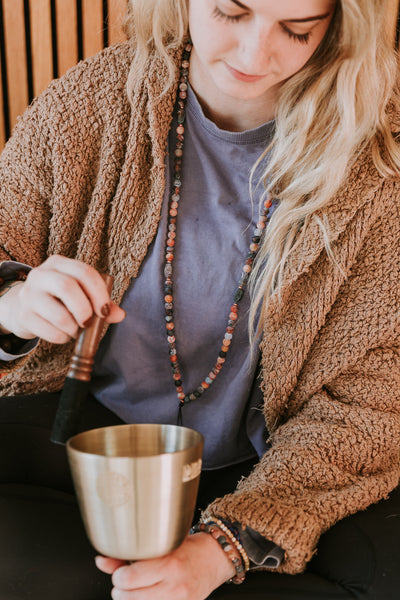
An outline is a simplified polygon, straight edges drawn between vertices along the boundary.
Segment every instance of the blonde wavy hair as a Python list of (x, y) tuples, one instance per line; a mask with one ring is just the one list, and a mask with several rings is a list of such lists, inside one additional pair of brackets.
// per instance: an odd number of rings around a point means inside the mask
[[(312, 222), (316, 221), (323, 232), (327, 254), (334, 260), (330, 246), (328, 225), (320, 215), (344, 182), (349, 169), (364, 148), (370, 146), (374, 163), (378, 171), (387, 178), (400, 173), (400, 151), (391, 133), (387, 108), (396, 86), (397, 57), (387, 23), (391, 0), (337, 0), (334, 15), (325, 37), (306, 65), (282, 85), (277, 105), (275, 135), (270, 145), (253, 169), (253, 174), (261, 168), (262, 196), (270, 194), (280, 201), (258, 254), (251, 277), (251, 292), (250, 329), (252, 333), (258, 313), (261, 328), (272, 292), (279, 289), (286, 261)], [(176, 80), (176, 66), (171, 57), (172, 51), (180, 47), (188, 31), (187, 0), (130, 0), (126, 28), (137, 49), (131, 72), (131, 82), (143, 71), (149, 55), (154, 52), (163, 60), (168, 69), (169, 76), (168, 87)], [(268, 152), (268, 160), (262, 161)]]

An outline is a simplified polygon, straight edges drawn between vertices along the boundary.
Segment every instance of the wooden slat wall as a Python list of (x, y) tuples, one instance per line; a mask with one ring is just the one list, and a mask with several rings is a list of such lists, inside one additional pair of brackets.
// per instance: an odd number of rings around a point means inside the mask
[(0, 44), (1, 59), (0, 66), (0, 151), (3, 146), (18, 117), (33, 98), (41, 93), (52, 79), (62, 75), (80, 59), (93, 55), (106, 45), (116, 43), (125, 39), (121, 28), (128, 0), (0, 0), (0, 21), (2, 25)]
[(103, 21), (103, 4), (102, 0), (82, 0), (82, 17), (83, 39), (83, 54), (84, 58), (92, 55), (100, 51), (103, 46), (103, 30), (104, 26)]
[(121, 25), (120, 25), (124, 18), (126, 10), (126, 0), (109, 0), (108, 7), (108, 41), (110, 45), (116, 43), (121, 42), (125, 37), (121, 29)]
[(396, 37), (396, 31), (398, 26), (399, 12), (399, 0), (390, 0), (389, 3), (387, 18), (389, 34), (393, 36), (394, 40)]
[(33, 95), (36, 96), (41, 93), (53, 76), (52, 30), (51, 15), (51, 6), (49, 0), (34, 0), (30, 5), (30, 29), (31, 33), (33, 89)]
[(22, 113), (28, 103), (29, 98), (28, 87), (28, 78), (26, 54), (25, 24), (24, 15), (24, 4), (23, 0), (3, 0), (3, 14), (6, 70), (8, 99), (9, 99), (8, 115), (5, 115), (6, 124), (7, 126), (7, 116), (10, 123), (14, 124), (18, 115)]
[[(1, 93), (0, 93), (0, 148), (4, 148), (3, 147), (5, 143), (6, 136), (5, 129), (4, 116), (3, 97)], [(1, 62), (0, 63), (0, 83), (2, 78)], [(0, 87), (0, 92), (1, 92), (1, 88)]]
[(56, 0), (55, 6), (56, 10), (57, 47), (58, 63), (58, 67), (60, 74), (64, 73), (78, 62), (78, 13), (76, 0)]

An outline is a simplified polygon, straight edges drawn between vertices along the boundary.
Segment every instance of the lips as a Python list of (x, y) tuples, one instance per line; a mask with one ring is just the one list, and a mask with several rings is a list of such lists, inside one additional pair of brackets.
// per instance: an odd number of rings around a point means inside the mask
[(264, 75), (252, 75), (241, 72), (226, 63), (224, 63), (227, 69), (232, 76), (236, 79), (243, 82), (249, 83), (253, 83), (261, 80), (266, 76)]

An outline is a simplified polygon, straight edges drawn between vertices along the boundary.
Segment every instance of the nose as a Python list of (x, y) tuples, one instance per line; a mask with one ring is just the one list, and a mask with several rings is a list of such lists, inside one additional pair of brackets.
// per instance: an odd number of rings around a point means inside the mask
[(270, 57), (272, 52), (271, 41), (271, 32), (269, 28), (255, 27), (249, 28), (249, 30), (246, 34), (242, 34), (239, 40), (239, 58), (244, 69), (247, 74), (260, 75), (265, 74), (266, 68), (270, 61)]

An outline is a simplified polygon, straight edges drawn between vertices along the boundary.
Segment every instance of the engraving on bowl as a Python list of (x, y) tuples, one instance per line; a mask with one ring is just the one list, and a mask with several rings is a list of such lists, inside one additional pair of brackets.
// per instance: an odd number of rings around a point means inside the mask
[(194, 479), (198, 476), (200, 475), (202, 464), (202, 460), (200, 457), (198, 460), (192, 463), (184, 465), (183, 467), (182, 474), (182, 482), (186, 482), (190, 481)]
[(101, 500), (110, 507), (116, 507), (124, 505), (129, 501), (131, 497), (130, 482), (126, 477), (116, 472), (110, 471), (106, 471), (99, 474), (96, 481), (96, 491)]

